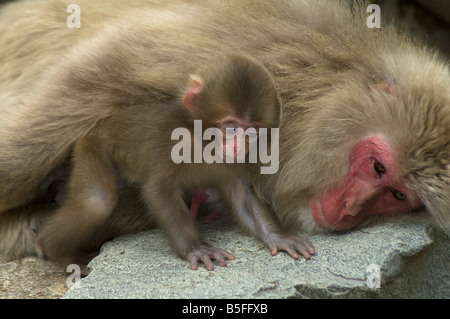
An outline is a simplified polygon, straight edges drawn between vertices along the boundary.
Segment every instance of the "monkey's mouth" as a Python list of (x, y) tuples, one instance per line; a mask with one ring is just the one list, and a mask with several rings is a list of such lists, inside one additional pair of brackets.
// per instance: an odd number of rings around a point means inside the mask
[(314, 201), (313, 199), (311, 206), (311, 210), (314, 220), (319, 227), (323, 229), (328, 230), (333, 229), (332, 225), (327, 221), (323, 212), (322, 209), (321, 201), (316, 199)]
[(343, 216), (335, 220), (333, 217), (335, 213), (338, 215), (337, 212), (331, 212), (325, 211), (323, 207), (321, 199), (314, 199), (310, 207), (314, 220), (319, 227), (325, 230), (346, 230), (354, 227), (357, 222), (353, 216)]

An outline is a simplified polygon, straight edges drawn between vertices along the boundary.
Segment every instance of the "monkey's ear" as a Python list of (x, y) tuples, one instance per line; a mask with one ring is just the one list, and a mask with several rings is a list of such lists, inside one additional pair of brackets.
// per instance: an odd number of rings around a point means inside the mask
[(396, 80), (394, 78), (393, 83), (390, 83), (386, 81), (382, 81), (375, 84), (375, 86), (377, 89), (381, 91), (385, 91), (390, 94), (394, 94), (396, 90), (397, 84)]
[(203, 84), (201, 78), (195, 76), (191, 76), (191, 83), (184, 97), (183, 101), (185, 106), (190, 112), (194, 112), (203, 89)]

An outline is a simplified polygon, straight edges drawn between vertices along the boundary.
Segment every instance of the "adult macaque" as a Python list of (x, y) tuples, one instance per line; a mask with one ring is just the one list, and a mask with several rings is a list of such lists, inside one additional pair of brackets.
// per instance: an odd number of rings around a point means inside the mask
[[(132, 7), (118, 2), (99, 4), (85, 0), (78, 1), (81, 11), (81, 30), (65, 28), (67, 1), (22, 1), (5, 6), (0, 13), (0, 95), (2, 115), (0, 119), (0, 208), (0, 248), (18, 255), (38, 249), (31, 244), (14, 246), (8, 239), (30, 231), (38, 219), (18, 213), (19, 208), (46, 194), (41, 185), (51, 184), (53, 173), (67, 158), (74, 144), (116, 113), (138, 105), (169, 105), (183, 84), (186, 74), (194, 72), (204, 61), (221, 53), (235, 51), (254, 57), (265, 65), (272, 73), (283, 103), (280, 131), (280, 168), (276, 175), (251, 174), (252, 186), (260, 200), (274, 212), (283, 226), (294, 231), (314, 231), (352, 228), (371, 215), (403, 213), (424, 206), (440, 227), (450, 226), (450, 81), (449, 68), (438, 55), (383, 24), (381, 29), (368, 29), (366, 8), (335, 1), (296, 0), (264, 1), (215, 0), (199, 1), (134, 1)], [(127, 221), (126, 215), (116, 210), (111, 220), (117, 220), (116, 234), (144, 230), (147, 225)], [(122, 216), (121, 224), (115, 216)]]
[[(136, 105), (118, 111), (97, 125), (85, 136), (76, 142), (73, 154), (74, 165), (68, 191), (67, 200), (57, 212), (42, 224), (38, 232), (38, 241), (46, 254), (65, 265), (76, 263), (81, 265), (83, 270), (93, 255), (82, 252), (98, 235), (115, 209), (119, 198), (120, 185), (132, 185), (140, 193), (149, 213), (166, 232), (179, 255), (190, 262), (192, 269), (197, 269), (199, 260), (210, 270), (214, 269), (212, 258), (222, 266), (226, 266), (226, 260), (235, 258), (226, 251), (210, 246), (202, 240), (186, 205), (185, 198), (194, 188), (213, 187), (220, 190), (221, 197), (232, 209), (239, 221), (267, 244), (274, 254), (280, 249), (288, 251), (294, 258), (298, 258), (297, 250), (307, 258), (314, 253), (311, 245), (299, 237), (283, 233), (276, 221), (255, 199), (242, 178), (246, 172), (236, 163), (240, 156), (245, 155), (252, 143), (256, 143), (258, 130), (279, 127), (280, 107), (277, 93), (271, 76), (262, 65), (243, 56), (231, 55), (215, 59), (192, 77), (188, 88), (180, 99), (176, 99), (172, 102)], [(176, 132), (187, 133), (188, 147), (183, 148), (183, 156), (193, 154), (197, 151), (191, 141), (202, 140), (203, 130), (195, 131), (199, 121), (205, 131), (214, 135), (215, 154), (210, 156), (220, 161), (211, 164), (191, 161), (189, 156), (187, 163), (175, 163)], [(201, 146), (200, 157), (205, 155)]]

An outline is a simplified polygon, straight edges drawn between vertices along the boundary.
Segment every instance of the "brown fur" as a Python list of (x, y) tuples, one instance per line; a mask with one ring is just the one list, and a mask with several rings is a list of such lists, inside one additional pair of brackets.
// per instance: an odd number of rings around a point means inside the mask
[[(163, 1), (149, 0), (134, 1), (132, 6), (117, 1), (99, 5), (91, 1), (77, 1), (82, 9), (82, 28), (76, 30), (66, 29), (66, 10), (69, 0), (12, 2), (0, 11), (0, 65), (5, 66), (0, 75), (1, 126), (0, 137), (0, 208), (4, 211), (27, 203), (42, 195), (38, 187), (66, 158), (75, 142), (96, 127), (99, 122), (126, 108), (141, 103), (163, 103), (173, 98), (183, 84), (186, 76), (198, 68), (206, 58), (225, 52), (240, 52), (257, 58), (272, 72), (283, 103), (280, 143), (280, 171), (274, 176), (253, 176), (254, 188), (261, 198), (276, 214), (283, 225), (297, 231), (319, 231), (309, 211), (309, 200), (337, 182), (346, 174), (348, 152), (357, 141), (368, 134), (380, 133), (390, 142), (402, 166), (403, 175), (411, 189), (417, 192), (427, 210), (440, 227), (448, 228), (450, 224), (450, 76), (448, 66), (438, 55), (384, 25), (381, 30), (367, 29), (365, 8), (353, 8), (359, 13), (354, 16), (346, 5), (337, 1), (303, 1), (285, 0), (275, 1)], [(13, 224), (0, 222), (0, 241), (4, 250), (11, 251), (8, 242), (15, 234), (27, 231), (27, 219), (18, 214), (11, 218), (18, 229), (4, 232), (3, 228)], [(380, 82), (397, 83), (393, 94), (375, 89)], [(28, 243), (14, 249), (17, 255), (33, 250)], [(87, 101), (97, 100), (96, 106), (85, 107)], [(59, 83), (71, 83), (66, 88)]]
[[(123, 189), (134, 191), (134, 197), (140, 196), (149, 215), (165, 230), (179, 255), (189, 261), (193, 269), (197, 269), (198, 261), (202, 261), (209, 270), (213, 269), (212, 258), (225, 267), (226, 260), (235, 258), (228, 253), (203, 242), (186, 205), (186, 195), (196, 188), (215, 187), (241, 223), (267, 244), (274, 254), (279, 250), (286, 250), (296, 259), (298, 250), (308, 259), (313, 251), (311, 245), (299, 237), (282, 232), (275, 219), (256, 201), (245, 183), (243, 164), (174, 164), (171, 154), (172, 149), (178, 142), (170, 139), (175, 129), (188, 129), (194, 136), (194, 120), (202, 120), (203, 130), (216, 126), (226, 135), (226, 127), (267, 128), (279, 127), (280, 104), (271, 74), (259, 63), (241, 55), (226, 55), (207, 62), (184, 94), (169, 101), (150, 104), (143, 96), (135, 105), (119, 108), (110, 116), (98, 122), (94, 128), (75, 142), (73, 150), (73, 167), (67, 193), (60, 209), (42, 223), (38, 231), (38, 242), (46, 254), (64, 265), (75, 263), (83, 266), (82, 270), (96, 252), (96, 243), (101, 244), (113, 231), (108, 221), (124, 195)], [(96, 100), (85, 101), (94, 111), (98, 106)], [(229, 147), (234, 152), (234, 144), (225, 139), (224, 148)], [(76, 98), (71, 104), (77, 104)], [(195, 146), (191, 145), (192, 154)], [(131, 220), (135, 217), (124, 217)]]

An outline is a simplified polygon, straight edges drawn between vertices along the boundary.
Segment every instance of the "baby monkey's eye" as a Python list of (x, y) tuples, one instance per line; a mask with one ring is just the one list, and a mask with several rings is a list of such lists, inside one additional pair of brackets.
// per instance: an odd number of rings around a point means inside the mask
[(386, 169), (385, 168), (381, 163), (376, 160), (375, 160), (374, 164), (374, 168), (378, 175), (381, 177), (386, 173)]
[(250, 141), (254, 141), (258, 139), (258, 133), (256, 132), (251, 132), (247, 134), (248, 138)]
[(235, 137), (233, 136), (237, 135), (237, 128), (233, 128), (229, 127), (231, 128), (226, 128), (226, 133), (227, 137)]

